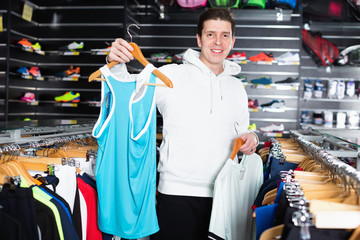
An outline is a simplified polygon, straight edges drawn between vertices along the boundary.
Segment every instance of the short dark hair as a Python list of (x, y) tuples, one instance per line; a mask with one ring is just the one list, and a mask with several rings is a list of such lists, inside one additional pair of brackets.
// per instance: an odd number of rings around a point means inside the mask
[(221, 19), (219, 20), (227, 21), (231, 23), (232, 36), (234, 36), (235, 32), (235, 23), (231, 13), (229, 9), (223, 8), (211, 8), (205, 11), (199, 16), (197, 28), (197, 33), (201, 38), (202, 34), (202, 31), (204, 27), (204, 22), (208, 20), (216, 20)]

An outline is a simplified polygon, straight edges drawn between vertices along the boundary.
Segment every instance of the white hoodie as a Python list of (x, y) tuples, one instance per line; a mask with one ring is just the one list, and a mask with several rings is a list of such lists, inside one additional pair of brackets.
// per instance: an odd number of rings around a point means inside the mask
[[(234, 139), (247, 131), (249, 124), (248, 99), (242, 81), (233, 76), (240, 73), (241, 69), (240, 65), (224, 60), (224, 71), (217, 76), (199, 59), (200, 53), (189, 48), (184, 55), (184, 64), (171, 64), (158, 68), (173, 82), (173, 88), (156, 87), (156, 103), (159, 111), (163, 117), (163, 139), (160, 149), (160, 161), (158, 167), (160, 177), (158, 191), (164, 194), (205, 197), (212, 197), (214, 184), (217, 175), (231, 154)], [(128, 73), (123, 71), (125, 64), (120, 64), (110, 70), (115, 74), (126, 76)]]

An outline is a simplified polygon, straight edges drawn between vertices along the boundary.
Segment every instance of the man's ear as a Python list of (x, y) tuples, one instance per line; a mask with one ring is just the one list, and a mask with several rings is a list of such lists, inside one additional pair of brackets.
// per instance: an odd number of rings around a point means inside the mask
[(200, 38), (199, 34), (196, 34), (197, 39), (197, 43), (198, 47), (202, 48), (201, 47), (201, 36)]
[(236, 38), (235, 40), (235, 36), (234, 35), (231, 43), (230, 49), (233, 49)]

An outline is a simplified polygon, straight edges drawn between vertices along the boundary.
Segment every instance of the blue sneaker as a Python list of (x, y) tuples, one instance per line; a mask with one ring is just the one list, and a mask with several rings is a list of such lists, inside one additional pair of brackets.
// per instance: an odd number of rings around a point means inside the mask
[(314, 95), (315, 98), (321, 98), (323, 94), (323, 89), (324, 85), (323, 84), (320, 80), (316, 80), (315, 84)]
[(24, 76), (30, 76), (30, 74), (29, 70), (25, 67), (21, 67), (17, 70), (17, 74), (18, 73)]
[(261, 78), (250, 80), (250, 83), (255, 84), (264, 85), (268, 85), (272, 83), (272, 78), (261, 77)]

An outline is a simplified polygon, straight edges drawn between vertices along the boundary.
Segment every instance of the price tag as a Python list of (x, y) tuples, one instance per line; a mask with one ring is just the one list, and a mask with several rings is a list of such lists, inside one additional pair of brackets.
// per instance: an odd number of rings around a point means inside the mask
[(33, 11), (33, 7), (31, 6), (26, 2), (25, 1), (23, 9), (22, 18), (27, 21), (31, 22), (32, 18)]
[(0, 32), (3, 32), (3, 17), (1, 13), (0, 16)]
[(251, 112), (258, 112), (258, 108), (253, 108), (252, 107)]

